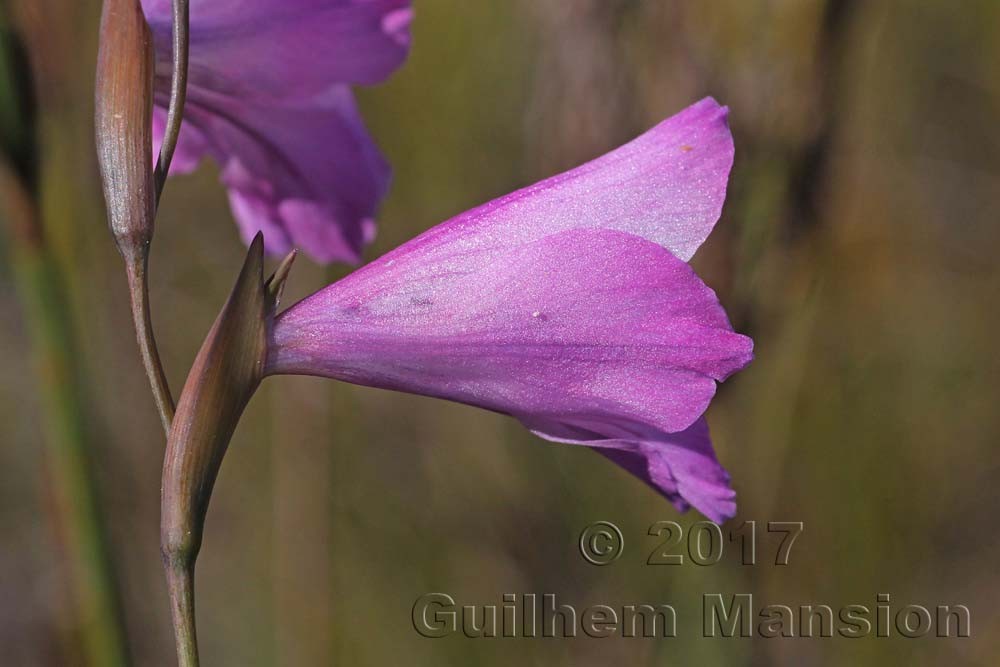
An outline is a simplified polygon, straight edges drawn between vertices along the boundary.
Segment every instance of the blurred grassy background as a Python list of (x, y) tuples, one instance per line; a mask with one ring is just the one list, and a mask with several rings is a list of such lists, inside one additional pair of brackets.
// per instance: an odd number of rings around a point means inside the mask
[[(992, 0), (799, 0), (691, 2), (603, 0), (525, 0), (489, 3), (419, 2), (412, 58), (388, 84), (359, 93), (371, 128), (396, 170), (372, 258), (461, 210), (600, 154), (708, 93), (730, 106), (737, 156), (723, 220), (693, 262), (758, 349), (755, 364), (722, 387), (709, 415), (719, 456), (734, 476), (743, 520), (805, 522), (788, 567), (770, 566), (767, 535), (759, 541), (760, 565), (741, 567), (731, 546), (718, 566), (649, 567), (643, 563), (657, 542), (644, 534), (656, 519), (692, 523), (636, 481), (585, 450), (539, 442), (510, 420), (462, 406), (311, 379), (267, 380), (238, 429), (215, 493), (198, 572), (200, 636), (205, 665), (488, 665), (707, 664), (711, 665), (996, 664), (1000, 649), (997, 507), (1000, 500), (997, 327), (1000, 280), (1000, 4)], [(92, 142), (92, 82), (99, 2), (40, 0), (17, 7), (39, 81), (43, 215), (49, 242), (66, 277), (82, 355), (92, 456), (121, 583), (131, 651), (136, 665), (172, 665), (172, 642), (158, 552), (158, 497), (162, 436), (135, 349), (121, 265), (105, 226)], [(36, 396), (30, 345), (4, 240), (0, 275), (0, 488), (0, 647), (5, 665), (82, 665), (81, 628), (69, 597), (64, 555), (50, 521), (55, 493), (41, 456), (46, 420)], [(243, 254), (214, 165), (169, 183), (152, 260), (154, 315), (162, 352), (175, 391), (230, 287)], [(463, 604), (498, 604), (501, 593), (551, 592), (575, 606), (671, 602), (681, 615), (677, 639), (422, 640), (410, 625), (414, 599), (429, 591), (447, 591)], [(890, 593), (894, 604), (966, 604), (972, 611), (972, 639), (701, 639), (700, 595), (753, 592), (759, 604), (875, 604), (875, 593)], [(581, 560), (575, 545), (581, 528), (598, 519), (614, 520), (626, 534), (626, 554), (612, 566), (597, 569)], [(300, 262), (291, 277), (289, 299), (301, 297), (346, 272)]]

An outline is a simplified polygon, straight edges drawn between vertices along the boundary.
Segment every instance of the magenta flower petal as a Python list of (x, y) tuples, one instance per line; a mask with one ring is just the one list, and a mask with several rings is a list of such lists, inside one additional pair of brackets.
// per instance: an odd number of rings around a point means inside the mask
[(731, 488), (729, 475), (718, 462), (710, 440), (707, 420), (702, 416), (683, 432), (669, 433), (648, 427), (615, 433), (613, 429), (605, 427), (600, 431), (592, 431), (565, 423), (524, 420), (526, 425), (537, 435), (552, 441), (590, 446), (651, 486), (667, 498), (682, 512), (692, 506), (712, 520), (720, 523), (734, 516), (736, 512), (735, 493)]
[[(411, 0), (190, 0), (191, 43), (190, 54), (190, 80), (193, 85), (243, 99), (287, 102), (323, 93), (333, 84), (372, 84), (381, 81), (402, 64), (408, 52), (410, 41), (409, 27), (412, 17)], [(158, 59), (166, 65), (170, 64), (171, 0), (142, 0), (143, 7), (155, 37)]]
[[(319, 261), (359, 261), (363, 247), (374, 238), (374, 215), (389, 183), (389, 169), (360, 119), (349, 83), (372, 83), (382, 79), (404, 60), (409, 46), (410, 1), (404, 0), (195, 0), (191, 1), (191, 62), (185, 122), (170, 173), (190, 172), (206, 154), (218, 161), (242, 237), (248, 242), (257, 231), (264, 231), (267, 252), (276, 255), (298, 246)], [(157, 150), (163, 134), (171, 68), (171, 13), (169, 0), (143, 0), (143, 7), (152, 26), (157, 53), (157, 91), (154, 115), (154, 146)]]
[(733, 140), (726, 121), (728, 110), (707, 97), (666, 120), (630, 142), (586, 164), (465, 212), (425, 233), (406, 246), (406, 252), (433, 256), (439, 246), (451, 246), (456, 235), (489, 237), (493, 242), (516, 244), (568, 229), (591, 228), (614, 229), (635, 234), (666, 247), (680, 259), (687, 261), (708, 236), (721, 214), (734, 153)]
[(319, 261), (358, 261), (364, 245), (372, 240), (374, 233), (372, 219), (389, 183), (390, 169), (371, 140), (359, 116), (350, 90), (339, 86), (306, 106), (257, 105), (195, 90), (189, 93), (186, 125), (182, 133), (182, 148), (200, 147), (220, 163), (222, 180), (229, 192), (231, 204), (244, 240), (248, 242), (259, 230), (264, 232), (269, 253), (285, 253), (293, 247), (302, 248)]
[[(320, 375), (356, 383), (449, 399), (512, 415), (544, 434), (550, 425), (558, 425), (550, 436), (589, 434), (584, 444), (620, 448), (660, 461), (657, 447), (646, 443), (651, 434), (675, 434), (691, 427), (706, 410), (718, 382), (750, 362), (753, 342), (734, 332), (716, 298), (687, 265), (665, 249), (638, 236), (613, 230), (575, 229), (515, 243), (470, 228), (428, 256), (421, 237), (290, 308), (275, 323), (266, 372)], [(669, 496), (679, 494), (698, 507), (709, 505), (684, 495), (692, 475), (668, 475), (662, 464), (648, 478)]]
[[(207, 139), (202, 132), (188, 123), (182, 130), (174, 153), (170, 171), (171, 175), (177, 175), (191, 173), (196, 169), (208, 151)], [(154, 162), (159, 154), (167, 120), (167, 108), (153, 107), (153, 150)]]
[(723, 108), (707, 98), (604, 157), (455, 217), (289, 309), (275, 320), (265, 372), (320, 375), (360, 384), (439, 397), (509, 414), (546, 439), (591, 446), (651, 484), (683, 510), (691, 506), (720, 521), (735, 514), (735, 503), (728, 476), (715, 458), (703, 415), (719, 383), (752, 359), (752, 340), (735, 333), (717, 299), (685, 263), (710, 232), (720, 213), (734, 151)]

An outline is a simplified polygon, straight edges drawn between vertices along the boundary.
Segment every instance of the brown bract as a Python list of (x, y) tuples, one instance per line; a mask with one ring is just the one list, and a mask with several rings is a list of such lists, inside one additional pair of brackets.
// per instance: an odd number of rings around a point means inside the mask
[(167, 577), (180, 661), (184, 667), (198, 665), (195, 634), (193, 574), (195, 561), (201, 545), (205, 517), (213, 487), (230, 440), (244, 409), (263, 378), (269, 329), (294, 253), (289, 255), (270, 279), (263, 280), (263, 237), (258, 233), (250, 247), (245, 263), (231, 294), (208, 334), (196, 358), (182, 392), (169, 433), (161, 487), (161, 546)]
[(152, 114), (154, 59), (151, 33), (138, 0), (105, 0), (102, 13), (96, 84), (96, 137), (99, 161), (110, 226), (120, 250), (127, 260), (144, 253), (151, 239), (155, 205), (152, 150)]
[(263, 279), (263, 238), (259, 233), (251, 245), (245, 263), (232, 292), (199, 351), (182, 392), (169, 435), (163, 473), (162, 500), (162, 545), (165, 558), (194, 556), (200, 546), (203, 522), (211, 492), (227, 446), (244, 408), (261, 381), (267, 354), (267, 335), (291, 257), (285, 261), (275, 276), (267, 281)]

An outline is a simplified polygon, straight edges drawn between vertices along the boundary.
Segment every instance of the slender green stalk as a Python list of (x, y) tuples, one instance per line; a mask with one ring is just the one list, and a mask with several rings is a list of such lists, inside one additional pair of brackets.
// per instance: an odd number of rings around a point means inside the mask
[(174, 624), (178, 667), (198, 667), (199, 665), (195, 620), (194, 586), (194, 559), (176, 559), (164, 558), (171, 608), (171, 616)]
[[(154, 176), (155, 202), (158, 207), (182, 125), (186, 98), (189, 58), (189, 0), (172, 0), (173, 67), (170, 100), (166, 125)], [(195, 552), (182, 558), (165, 555), (164, 562), (171, 604), (171, 615), (174, 628), (178, 667), (199, 667), (196, 631), (194, 600), (194, 572)], [(146, 273), (147, 256), (143, 256), (141, 266), (134, 262), (129, 263), (129, 280), (134, 319), (148, 375), (153, 386), (168, 435), (173, 418), (174, 406), (163, 373), (150, 322)]]
[(144, 253), (140, 256), (126, 257), (125, 260), (133, 322), (144, 368), (149, 381), (156, 406), (165, 434), (169, 433), (175, 410), (175, 406), (158, 351), (153, 331), (149, 301), (147, 273), (148, 267), (148, 253)]
[[(95, 81), (95, 138), (109, 225), (118, 248), (125, 262), (134, 326), (142, 360), (165, 432), (169, 432), (175, 408), (154, 338), (148, 295), (147, 268), (159, 195), (176, 142), (183, 110), (186, 62), (185, 48), (178, 49), (174, 88), (158, 166), (154, 171), (152, 163), (152, 108), (154, 92), (155, 60), (152, 33), (138, 0), (104, 0)], [(179, 23), (186, 23), (186, 3), (177, 0)], [(186, 44), (186, 26), (177, 26), (174, 37)]]
[(167, 120), (155, 174), (155, 187), (157, 204), (158, 204), (178, 140), (183, 118), (183, 112), (186, 99), (189, 55), (189, 0), (173, 0), (172, 6), (173, 12), (173, 67), (170, 100)]
[(24, 308), (25, 324), (36, 361), (45, 428), (45, 457), (56, 499), (57, 522), (71, 568), (71, 580), (78, 609), (87, 664), (97, 667), (123, 667), (129, 664), (126, 637), (115, 578), (106, 546), (106, 539), (88, 455), (89, 451), (85, 420), (85, 404), (77, 366), (76, 343), (70, 318), (64, 280), (59, 266), (46, 243), (34, 200), (7, 166), (0, 160), (0, 216), (5, 218), (13, 256), (14, 277), (19, 298)]
[[(147, 244), (140, 252), (125, 256), (127, 278), (134, 326), (142, 360), (164, 430), (168, 435), (175, 410), (175, 404), (166, 377), (155, 339), (149, 302), (148, 277), (148, 256), (149, 248)], [(189, 57), (189, 0), (173, 0), (172, 6), (173, 32), (173, 67), (168, 115), (154, 174), (155, 203), (158, 207), (180, 133), (186, 99)]]

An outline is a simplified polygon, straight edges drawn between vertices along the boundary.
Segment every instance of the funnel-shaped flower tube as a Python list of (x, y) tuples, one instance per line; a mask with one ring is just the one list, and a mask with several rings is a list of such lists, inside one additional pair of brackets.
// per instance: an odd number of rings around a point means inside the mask
[[(191, 172), (206, 154), (218, 161), (235, 217), (245, 242), (262, 230), (269, 254), (283, 254), (295, 245), (320, 261), (358, 261), (362, 249), (374, 236), (373, 217), (388, 185), (390, 170), (365, 128), (348, 85), (379, 83), (404, 61), (409, 46), (410, 0), (190, 0), (190, 63), (184, 121), (170, 173)], [(154, 117), (154, 141), (157, 154), (166, 122), (171, 72), (171, 0), (141, 0), (155, 40), (157, 81)]]
[(734, 151), (723, 108), (708, 98), (667, 120), (630, 143), (590, 163), (457, 216), (290, 308), (278, 317), (271, 332), (266, 373), (320, 375), (355, 383), (449, 399), (514, 416), (543, 438), (592, 446), (658, 489), (682, 510), (690, 505), (717, 521), (735, 513), (734, 494), (714, 454), (703, 415), (719, 383), (752, 359), (752, 340), (734, 332), (716, 297), (685, 262), (708, 235), (720, 214)]

